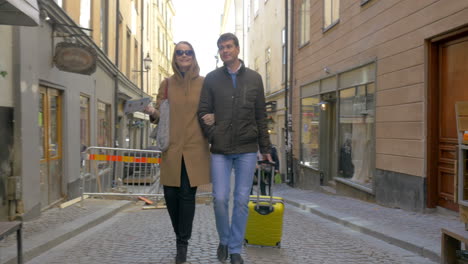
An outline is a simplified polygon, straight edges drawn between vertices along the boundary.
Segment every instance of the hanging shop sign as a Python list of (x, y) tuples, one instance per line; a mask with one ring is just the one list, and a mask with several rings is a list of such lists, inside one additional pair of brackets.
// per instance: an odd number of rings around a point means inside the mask
[(60, 42), (56, 46), (55, 51), (54, 62), (57, 68), (63, 71), (71, 72), (80, 74), (89, 75), (93, 74), (96, 70), (97, 53), (94, 48), (77, 43)]

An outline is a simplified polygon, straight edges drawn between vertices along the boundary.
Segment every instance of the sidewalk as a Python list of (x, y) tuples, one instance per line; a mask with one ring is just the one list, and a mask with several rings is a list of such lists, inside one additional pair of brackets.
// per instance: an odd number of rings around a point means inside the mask
[[(116, 213), (120, 210), (133, 203), (132, 201), (116, 200), (86, 199), (82, 208), (79, 202), (63, 209), (57, 207), (44, 211), (39, 218), (27, 222), (23, 222), (23, 259), (24, 263), (31, 259), (56, 246), (66, 240), (106, 220)], [(16, 235), (10, 235), (7, 239), (0, 241), (0, 264), (12, 264), (16, 263), (17, 250), (16, 245)]]
[[(441, 227), (463, 228), (463, 224), (459, 221), (457, 214), (449, 215), (443, 215), (436, 213), (428, 213), (424, 214), (404, 211), (400, 209), (392, 209), (350, 198), (313, 191), (292, 188), (285, 184), (275, 185), (274, 195), (284, 197), (287, 206), (294, 206), (343, 225), (400, 247), (438, 262), (440, 258), (440, 231)], [(86, 199), (82, 208), (79, 203), (62, 209), (58, 208), (52, 208), (42, 213), (41, 217), (23, 224), (23, 250), (25, 262), (70, 238), (104, 221), (125, 207), (131, 205), (133, 201), (113, 200)], [(0, 242), (0, 264), (15, 263), (16, 253), (16, 236), (12, 235), (5, 240)]]
[(274, 195), (284, 197), (287, 206), (295, 206), (353, 229), (377, 238), (438, 262), (440, 261), (441, 249), (441, 228), (445, 227), (454, 228), (464, 228), (464, 226), (458, 217), (457, 213), (445, 215), (438, 213), (422, 213), (410, 212), (400, 209), (389, 208), (347, 197), (327, 194), (319, 192), (292, 188), (285, 184), (275, 185)]

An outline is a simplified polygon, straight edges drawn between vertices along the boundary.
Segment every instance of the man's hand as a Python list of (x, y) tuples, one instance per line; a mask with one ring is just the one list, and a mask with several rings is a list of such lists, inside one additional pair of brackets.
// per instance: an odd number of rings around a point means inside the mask
[(262, 154), (263, 158), (263, 160), (267, 160), (271, 163), (275, 163), (274, 162), (272, 159), (271, 154)]
[(205, 114), (202, 118), (202, 119), (206, 125), (210, 125), (210, 126), (214, 124), (215, 120), (214, 114)]

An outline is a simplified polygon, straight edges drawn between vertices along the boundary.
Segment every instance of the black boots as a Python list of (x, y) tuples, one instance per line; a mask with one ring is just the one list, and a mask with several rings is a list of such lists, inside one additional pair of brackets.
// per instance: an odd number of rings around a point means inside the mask
[(233, 254), (229, 255), (231, 256), (231, 264), (243, 264), (244, 262), (240, 254)]
[(228, 246), (226, 245), (219, 244), (217, 251), (217, 257), (219, 261), (223, 262), (227, 260), (228, 256)]
[(177, 264), (181, 264), (186, 262), (187, 256), (187, 245), (177, 245), (177, 254), (175, 259), (175, 263)]

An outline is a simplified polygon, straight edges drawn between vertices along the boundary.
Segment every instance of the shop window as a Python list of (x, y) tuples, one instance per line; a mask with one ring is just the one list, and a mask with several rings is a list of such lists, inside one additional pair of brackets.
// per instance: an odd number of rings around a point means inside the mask
[(301, 164), (319, 170), (319, 123), (320, 111), (319, 104), (320, 98), (318, 95), (301, 99)]
[(373, 176), (374, 138), (374, 126), (375, 88), (374, 83), (365, 84), (341, 90), (339, 93), (340, 98), (339, 115), (339, 153), (338, 176), (372, 189)]

